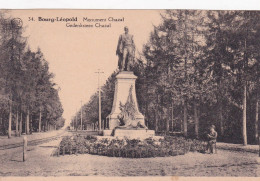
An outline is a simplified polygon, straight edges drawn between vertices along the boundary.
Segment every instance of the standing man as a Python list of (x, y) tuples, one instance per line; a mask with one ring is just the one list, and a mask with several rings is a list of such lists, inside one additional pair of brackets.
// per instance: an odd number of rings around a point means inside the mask
[(133, 38), (133, 35), (129, 34), (129, 30), (127, 26), (125, 26), (124, 29), (125, 33), (120, 35), (118, 42), (116, 53), (116, 56), (117, 54), (119, 58), (118, 62), (118, 66), (120, 71), (130, 71), (130, 67), (132, 66), (134, 62), (135, 52), (135, 46)]
[[(207, 151), (208, 149), (210, 150), (210, 154), (214, 153), (213, 152), (213, 145), (217, 144), (216, 143), (217, 136), (217, 132), (215, 131), (215, 127), (213, 124), (210, 128), (209, 134), (207, 134), (208, 142), (207, 147)], [(215, 151), (216, 153), (216, 150)]]

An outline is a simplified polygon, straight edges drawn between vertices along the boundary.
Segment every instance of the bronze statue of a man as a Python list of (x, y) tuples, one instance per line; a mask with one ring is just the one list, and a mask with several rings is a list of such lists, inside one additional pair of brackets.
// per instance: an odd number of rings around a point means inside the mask
[(124, 29), (125, 33), (120, 35), (118, 42), (116, 53), (116, 56), (117, 54), (119, 58), (118, 62), (118, 66), (120, 71), (131, 71), (130, 69), (134, 62), (135, 52), (135, 46), (133, 38), (133, 35), (132, 35), (128, 33), (129, 31), (128, 27), (126, 26)]

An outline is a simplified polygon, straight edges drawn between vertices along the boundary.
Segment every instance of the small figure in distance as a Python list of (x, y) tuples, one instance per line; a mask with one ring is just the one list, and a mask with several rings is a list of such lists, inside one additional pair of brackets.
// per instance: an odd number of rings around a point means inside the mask
[(118, 66), (120, 71), (131, 71), (131, 67), (133, 66), (135, 55), (135, 44), (133, 39), (133, 35), (129, 34), (129, 30), (127, 26), (125, 26), (124, 29), (125, 33), (121, 34), (119, 37), (116, 53), (116, 56), (117, 54), (119, 58), (118, 62)]
[(208, 143), (207, 145), (207, 149), (205, 150), (209, 151), (207, 150), (211, 151), (208, 153), (212, 154), (213, 152), (213, 147), (215, 144), (215, 153), (216, 151), (216, 146), (217, 132), (215, 130), (215, 126), (213, 125), (208, 129), (210, 129), (209, 132), (209, 134), (207, 134)]

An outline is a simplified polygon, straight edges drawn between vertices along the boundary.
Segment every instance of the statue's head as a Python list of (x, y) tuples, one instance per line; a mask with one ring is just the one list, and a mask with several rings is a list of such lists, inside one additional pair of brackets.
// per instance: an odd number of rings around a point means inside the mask
[(124, 28), (125, 33), (128, 33), (129, 31), (128, 27), (126, 25)]

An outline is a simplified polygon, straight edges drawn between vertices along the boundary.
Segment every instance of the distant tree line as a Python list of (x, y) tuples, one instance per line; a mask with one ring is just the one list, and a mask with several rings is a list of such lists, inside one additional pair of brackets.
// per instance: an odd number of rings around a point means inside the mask
[(50, 73), (48, 63), (45, 59), (43, 54), (39, 48), (36, 52), (31, 51), (27, 43), (27, 39), (22, 35), (24, 28), (20, 25), (18, 20), (5, 17), (5, 14), (1, 13), (0, 16), (0, 135), (6, 135), (7, 133), (10, 138), (12, 130), (15, 130), (15, 134), (18, 136), (24, 133), (29, 134), (34, 131), (47, 131), (51, 129), (58, 129), (64, 125), (64, 120), (62, 117), (63, 109), (59, 98), (57, 85), (53, 81), (54, 74)]
[[(236, 143), (254, 143), (258, 141), (259, 121), (259, 85), (260, 63), (260, 11), (211, 11), (189, 10), (166, 10), (162, 15), (162, 23), (158, 26), (154, 26), (154, 30), (151, 32), (149, 41), (143, 47), (143, 51), (134, 66), (134, 72), (138, 77), (136, 84), (137, 97), (140, 110), (145, 116), (146, 122), (149, 129), (154, 129), (158, 132), (181, 131), (185, 136), (202, 137), (210, 125), (215, 125), (219, 134), (219, 140)], [(114, 90), (114, 83), (117, 72), (113, 72), (102, 89), (102, 120), (111, 112)], [(91, 97), (90, 101), (83, 106), (83, 122), (96, 122), (98, 118), (98, 93)]]

